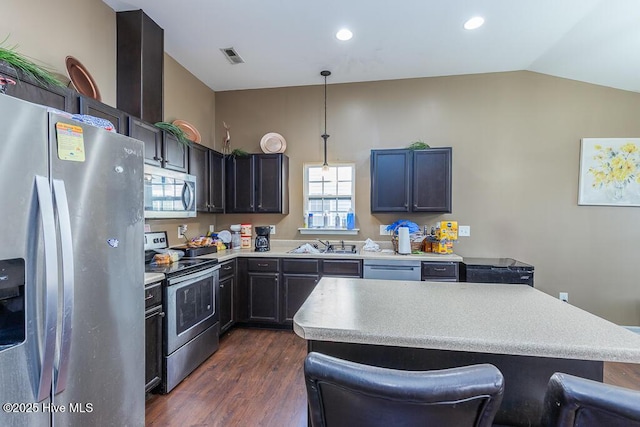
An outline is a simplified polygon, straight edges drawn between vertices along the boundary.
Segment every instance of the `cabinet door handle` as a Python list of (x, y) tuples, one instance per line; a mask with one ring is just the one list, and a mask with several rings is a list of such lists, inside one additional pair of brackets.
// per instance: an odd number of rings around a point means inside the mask
[(147, 296), (146, 295), (145, 301), (148, 300), (152, 299), (154, 295), (151, 293)]
[(220, 284), (220, 288), (224, 288), (224, 284)]
[(164, 312), (160, 312), (159, 315), (161, 317), (165, 317), (166, 314)]
[(262, 267), (267, 267), (270, 265), (267, 263), (258, 263), (257, 266)]
[(446, 268), (442, 267), (444, 268), (440, 268), (434, 267), (434, 271), (446, 271)]
[(232, 268), (232, 266), (227, 266), (223, 268), (225, 271), (231, 270)]

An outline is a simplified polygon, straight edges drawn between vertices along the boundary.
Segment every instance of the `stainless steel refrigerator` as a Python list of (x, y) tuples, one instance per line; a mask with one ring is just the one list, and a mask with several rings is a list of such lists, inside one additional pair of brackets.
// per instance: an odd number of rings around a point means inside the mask
[(144, 374), (143, 147), (142, 142), (48, 112), (45, 108), (0, 94), (0, 382), (0, 426), (144, 426)]

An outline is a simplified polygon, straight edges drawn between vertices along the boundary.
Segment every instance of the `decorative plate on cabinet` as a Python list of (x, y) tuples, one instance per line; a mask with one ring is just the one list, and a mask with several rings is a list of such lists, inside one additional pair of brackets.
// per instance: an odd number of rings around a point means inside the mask
[(264, 135), (260, 142), (260, 146), (263, 152), (268, 154), (275, 153), (283, 153), (286, 149), (286, 140), (280, 134), (271, 132)]
[(183, 120), (174, 120), (172, 123), (183, 131), (188, 139), (196, 143), (201, 143), (201, 136), (198, 130), (191, 124)]
[(82, 64), (77, 59), (72, 56), (68, 56), (64, 59), (69, 77), (75, 88), (79, 93), (88, 97), (101, 101), (101, 95), (96, 83), (90, 74)]

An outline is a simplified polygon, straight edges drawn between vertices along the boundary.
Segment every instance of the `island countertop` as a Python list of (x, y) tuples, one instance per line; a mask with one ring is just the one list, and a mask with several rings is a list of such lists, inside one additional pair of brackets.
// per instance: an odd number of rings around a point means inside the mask
[(324, 277), (319, 283), (294, 317), (294, 331), (302, 338), (312, 341), (329, 341), (390, 346), (570, 359), (640, 363), (640, 336), (628, 330), (528, 286), (492, 284), (423, 282), (333, 278)]

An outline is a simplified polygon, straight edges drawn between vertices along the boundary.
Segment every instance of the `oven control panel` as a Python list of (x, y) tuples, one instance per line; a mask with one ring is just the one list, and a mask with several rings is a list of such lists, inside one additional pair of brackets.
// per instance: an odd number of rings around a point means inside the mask
[(144, 247), (145, 251), (155, 249), (164, 249), (168, 247), (168, 243), (167, 234), (165, 230), (160, 232), (146, 232), (145, 234)]

